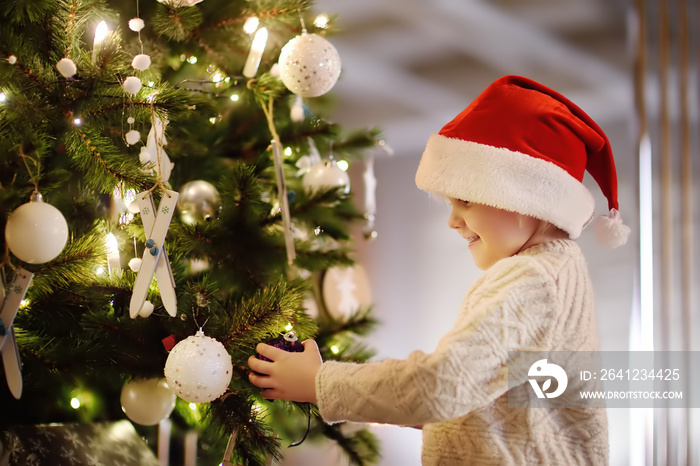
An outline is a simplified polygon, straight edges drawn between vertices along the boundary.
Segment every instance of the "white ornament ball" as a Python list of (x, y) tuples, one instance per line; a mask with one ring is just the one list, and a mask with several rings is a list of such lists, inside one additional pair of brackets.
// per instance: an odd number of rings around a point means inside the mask
[(121, 391), (120, 400), (122, 409), (128, 418), (133, 422), (140, 425), (149, 426), (154, 426), (171, 415), (176, 403), (176, 395), (170, 388), (165, 380), (161, 378), (156, 378), (152, 379), (143, 379), (133, 380), (125, 383)]
[(22, 205), (12, 212), (7, 220), (5, 231), (6, 243), (12, 253), (21, 261), (32, 264), (39, 264), (51, 261), (61, 253), (68, 239), (68, 226), (64, 217), (58, 209), (51, 205), (39, 200), (35, 200)]
[(132, 271), (137, 272), (139, 271), (142, 263), (142, 259), (140, 258), (136, 258), (136, 257), (129, 260), (128, 265), (129, 267)]
[(325, 189), (344, 187), (344, 193), (347, 194), (350, 192), (350, 178), (346, 171), (342, 170), (335, 161), (317, 164), (311, 167), (308, 172), (303, 175), (303, 185), (307, 191), (314, 192)]
[(144, 28), (145, 26), (143, 19), (137, 17), (131, 19), (128, 24), (129, 28), (134, 32), (138, 32)]
[(223, 395), (230, 383), (233, 372), (231, 357), (222, 344), (213, 338), (205, 336), (201, 328), (196, 334), (178, 343), (170, 352), (165, 364), (164, 373), (169, 385), (178, 396), (186, 401), (197, 403), (211, 402)]
[(322, 286), (323, 301), (329, 314), (336, 319), (346, 318), (359, 310), (365, 310), (373, 304), (369, 278), (364, 268), (359, 263), (352, 266), (338, 266), (329, 268), (323, 275)]
[(140, 316), (146, 318), (148, 317), (153, 313), (154, 309), (154, 304), (147, 300), (146, 300), (142, 306), (138, 314)]
[(73, 76), (77, 73), (77, 68), (74, 62), (69, 58), (63, 58), (56, 63), (56, 67), (59, 72), (63, 77), (68, 78)]
[(134, 145), (138, 143), (140, 139), (140, 133), (135, 130), (131, 130), (126, 133), (125, 138), (128, 144), (130, 145)]
[(134, 76), (130, 76), (125, 79), (123, 85), (124, 90), (129, 94), (134, 94), (138, 93), (142, 86), (142, 82), (139, 78)]
[(324, 38), (315, 34), (305, 33), (292, 39), (282, 48), (279, 59), (280, 77), (287, 88), (294, 93), (306, 97), (316, 97), (327, 93), (335, 84), (341, 72), (341, 63), (339, 54), (333, 45)]
[(132, 63), (132, 67), (137, 70), (143, 71), (149, 68), (151, 64), (151, 60), (149, 55), (144, 54), (138, 54), (133, 58)]
[(14, 55), (10, 55), (7, 60), (10, 65), (13, 65), (17, 63), (17, 57)]

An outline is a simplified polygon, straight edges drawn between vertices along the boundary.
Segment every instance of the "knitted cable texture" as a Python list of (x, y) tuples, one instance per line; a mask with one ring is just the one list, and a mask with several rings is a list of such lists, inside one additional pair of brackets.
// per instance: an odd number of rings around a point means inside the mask
[(515, 256), (500, 260), (473, 283), (463, 301), (455, 325), (439, 342), (434, 353), (412, 352), (407, 359), (358, 364), (325, 362), (315, 380), (320, 413), (327, 422), (349, 421), (389, 423), (399, 425), (423, 425), (422, 461), (424, 465), (603, 465), (608, 463), (607, 419), (604, 409), (508, 408), (508, 395), (527, 389), (526, 382), (508, 392), (507, 351), (595, 351), (598, 347), (594, 300), (585, 260), (577, 244), (569, 240), (558, 240), (534, 246)]

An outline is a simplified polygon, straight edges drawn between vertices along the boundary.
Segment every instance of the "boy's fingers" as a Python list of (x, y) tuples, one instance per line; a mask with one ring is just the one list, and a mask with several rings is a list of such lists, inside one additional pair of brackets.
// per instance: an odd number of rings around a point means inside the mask
[(281, 398), (282, 396), (277, 389), (264, 389), (260, 392), (262, 397), (268, 400), (272, 400)]
[(314, 351), (318, 352), (319, 350), (318, 346), (315, 340), (311, 339), (308, 339), (304, 341), (303, 340), (302, 344), (304, 347), (304, 351)]
[(269, 374), (272, 369), (273, 363), (259, 359), (255, 356), (251, 356), (248, 360), (248, 364), (251, 369), (257, 372), (264, 374)]
[(280, 349), (273, 346), (262, 343), (259, 343), (256, 347), (256, 351), (261, 355), (266, 357), (274, 361), (281, 355), (287, 354), (285, 351)]
[(249, 381), (254, 385), (259, 387), (265, 389), (269, 388), (270, 383), (269, 378), (268, 376), (259, 375), (254, 373), (251, 373), (247, 376), (249, 377)]

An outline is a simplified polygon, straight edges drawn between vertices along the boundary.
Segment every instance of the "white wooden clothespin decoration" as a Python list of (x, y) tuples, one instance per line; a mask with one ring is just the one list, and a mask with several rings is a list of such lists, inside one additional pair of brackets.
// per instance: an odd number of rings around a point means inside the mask
[(130, 304), (130, 317), (135, 319), (144, 304), (154, 273), (157, 280), (162, 302), (168, 314), (174, 317), (177, 313), (177, 304), (175, 290), (175, 282), (165, 248), (164, 242), (180, 193), (166, 189), (156, 212), (151, 192), (144, 192), (136, 194), (136, 202), (138, 203), (147, 240), (142, 259), (142, 263), (136, 279)]
[(17, 268), (14, 278), (7, 290), (7, 295), (3, 286), (0, 285), (0, 302), (2, 306), (0, 310), (0, 350), (2, 357), (7, 383), (11, 393), (17, 399), (21, 398), (22, 390), (21, 364), (14, 331), (13, 323), (22, 301), (24, 298), (33, 278), (33, 274), (21, 268)]

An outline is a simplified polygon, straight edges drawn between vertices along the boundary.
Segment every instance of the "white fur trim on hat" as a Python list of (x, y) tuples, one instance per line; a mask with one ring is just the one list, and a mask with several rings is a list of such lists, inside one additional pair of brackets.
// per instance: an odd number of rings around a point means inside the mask
[(416, 173), (416, 183), (421, 189), (461, 200), (465, 200), (531, 216), (549, 222), (567, 232), (571, 238), (577, 238), (585, 226), (592, 218), (594, 210), (594, 198), (588, 189), (579, 181), (563, 169), (553, 163), (511, 150), (448, 137), (435, 133), (430, 137)]

